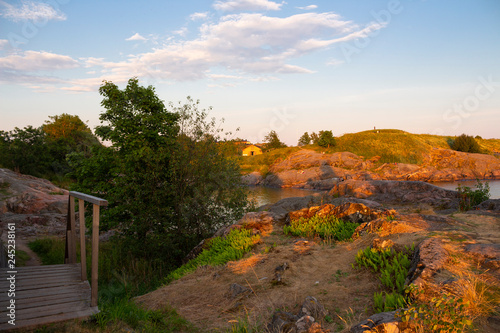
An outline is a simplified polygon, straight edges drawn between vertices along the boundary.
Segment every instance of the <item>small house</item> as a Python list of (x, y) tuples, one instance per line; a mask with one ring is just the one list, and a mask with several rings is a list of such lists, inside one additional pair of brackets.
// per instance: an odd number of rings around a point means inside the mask
[(245, 148), (244, 148), (242, 152), (242, 156), (251, 156), (258, 155), (262, 154), (262, 149), (254, 145), (250, 145)]

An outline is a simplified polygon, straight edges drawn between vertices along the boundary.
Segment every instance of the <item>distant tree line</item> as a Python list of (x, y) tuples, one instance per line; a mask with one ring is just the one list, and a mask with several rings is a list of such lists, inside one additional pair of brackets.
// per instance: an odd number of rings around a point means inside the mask
[(309, 135), (307, 131), (300, 137), (298, 141), (298, 145), (301, 146), (312, 144), (317, 145), (321, 147), (329, 148), (335, 146), (336, 144), (335, 138), (331, 130), (322, 130), (317, 133), (313, 132)]

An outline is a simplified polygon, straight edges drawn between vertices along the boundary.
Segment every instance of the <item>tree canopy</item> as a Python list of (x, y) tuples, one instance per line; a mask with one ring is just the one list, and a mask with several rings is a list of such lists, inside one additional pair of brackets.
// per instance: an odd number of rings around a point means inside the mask
[(266, 151), (273, 149), (288, 147), (282, 142), (281, 142), (276, 131), (272, 130), (265, 136), (264, 140), (266, 143), (264, 147)]
[(311, 143), (311, 138), (308, 133), (309, 132), (306, 132), (299, 138), (298, 143), (299, 146), (307, 145)]
[(246, 205), (246, 194), (239, 184), (239, 165), (222, 150), (226, 145), (221, 145), (220, 130), (214, 119), (208, 119), (208, 111), (199, 109), (199, 102), (188, 97), (185, 103), (169, 104), (169, 110), (156, 94), (153, 86), (144, 87), (139, 85), (139, 81), (134, 77), (123, 90), (111, 82), (104, 82), (99, 91), (103, 98), (101, 105), (106, 109), (100, 116), (102, 124), (96, 128), (96, 133), (101, 139), (110, 141), (112, 146), (95, 148), (90, 159), (73, 154), (72, 161), (78, 183), (76, 188), (89, 193), (104, 193), (110, 205), (103, 222), (105, 226), (119, 228), (136, 254), (146, 256), (154, 251), (159, 255), (164, 255), (176, 266), (185, 254), (201, 240), (209, 236), (220, 226), (232, 222), (241, 216)]

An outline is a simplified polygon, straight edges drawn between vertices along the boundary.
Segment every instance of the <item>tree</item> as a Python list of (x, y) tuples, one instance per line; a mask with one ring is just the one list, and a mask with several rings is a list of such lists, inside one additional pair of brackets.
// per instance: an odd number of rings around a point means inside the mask
[(312, 143), (313, 144), (317, 145), (319, 140), (319, 137), (317, 133), (313, 132), (310, 136)]
[(328, 148), (331, 146), (335, 146), (336, 142), (335, 143), (335, 139), (331, 130), (325, 131), (327, 130), (323, 131), (320, 131), (317, 143), (319, 146)]
[(462, 134), (459, 136), (452, 142), (451, 147), (453, 149), (459, 151), (471, 153), (480, 153), (480, 147), (476, 140), (471, 136), (464, 134)]
[(273, 149), (288, 147), (282, 142), (281, 142), (279, 138), (277, 133), (273, 130), (272, 130), (265, 136), (264, 140), (266, 144), (264, 149), (267, 151)]
[(246, 204), (246, 194), (239, 185), (240, 173), (236, 161), (227, 157), (221, 148), (218, 128), (213, 120), (207, 120), (207, 112), (198, 108), (199, 102), (189, 98), (185, 104), (169, 105), (172, 110), (167, 110), (164, 103), (157, 97), (154, 87), (141, 87), (137, 79), (129, 79), (126, 89), (121, 90), (111, 82), (106, 82), (98, 89), (103, 98), (101, 105), (106, 109), (99, 118), (103, 124), (96, 128), (96, 135), (111, 142), (111, 146), (94, 149), (92, 158), (83, 158), (78, 155), (72, 155), (72, 163), (75, 167), (78, 184), (77, 189), (104, 196), (110, 204), (103, 222), (108, 227), (116, 227), (120, 229), (131, 249), (136, 255), (150, 257), (152, 253), (175, 265), (201, 240), (209, 236), (219, 227), (240, 217)]
[(311, 137), (309, 136), (308, 132), (306, 132), (299, 138), (298, 144), (299, 146), (308, 145), (309, 145), (311, 141)]

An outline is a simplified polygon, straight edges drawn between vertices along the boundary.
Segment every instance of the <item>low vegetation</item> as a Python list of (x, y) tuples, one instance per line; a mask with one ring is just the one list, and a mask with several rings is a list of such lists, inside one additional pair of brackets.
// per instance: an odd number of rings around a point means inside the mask
[(310, 218), (301, 218), (294, 220), (292, 220), (289, 226), (284, 226), (283, 230), (285, 234), (302, 237), (320, 237), (323, 239), (330, 239), (338, 241), (346, 240), (351, 238), (355, 230), (359, 224), (352, 222), (344, 221), (333, 216), (317, 216), (317, 215)]
[(199, 267), (204, 265), (217, 266), (225, 264), (230, 261), (240, 260), (244, 254), (248, 252), (254, 245), (260, 241), (260, 235), (252, 235), (252, 230), (246, 229), (232, 229), (229, 234), (224, 237), (215, 237), (210, 239), (207, 243), (203, 251), (195, 258), (170, 273), (166, 279), (167, 282), (178, 279)]
[(451, 148), (458, 151), (470, 153), (480, 153), (481, 149), (475, 138), (473, 136), (465, 135), (467, 134), (462, 134), (451, 141)]
[(490, 188), (488, 182), (482, 182), (477, 179), (476, 188), (474, 191), (470, 187), (458, 185), (457, 189), (460, 200), (459, 203), (459, 209), (462, 211), (468, 211), (473, 207), (489, 199), (490, 197)]

